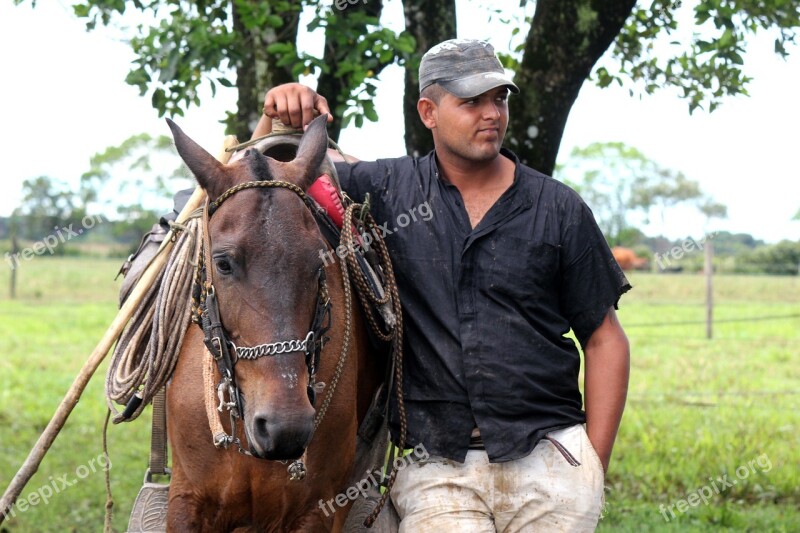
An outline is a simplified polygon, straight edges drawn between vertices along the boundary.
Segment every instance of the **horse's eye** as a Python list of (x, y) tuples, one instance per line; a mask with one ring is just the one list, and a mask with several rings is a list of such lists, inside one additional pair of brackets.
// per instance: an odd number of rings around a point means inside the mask
[(223, 275), (227, 275), (232, 272), (232, 268), (230, 262), (225, 258), (216, 258), (215, 261), (215, 265), (218, 272)]

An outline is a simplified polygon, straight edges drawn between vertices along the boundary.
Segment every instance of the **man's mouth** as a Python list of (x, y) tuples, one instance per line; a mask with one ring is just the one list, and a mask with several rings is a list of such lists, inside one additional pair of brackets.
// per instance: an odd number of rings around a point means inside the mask
[(492, 128), (486, 128), (478, 130), (478, 134), (480, 135), (482, 134), (491, 137), (498, 136), (499, 134), (499, 128), (494, 127)]

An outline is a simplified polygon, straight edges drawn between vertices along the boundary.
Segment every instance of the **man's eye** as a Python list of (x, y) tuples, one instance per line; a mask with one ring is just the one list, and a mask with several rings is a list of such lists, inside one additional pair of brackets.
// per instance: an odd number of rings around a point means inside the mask
[(215, 259), (215, 265), (217, 270), (220, 274), (227, 275), (232, 272), (232, 267), (228, 259), (224, 258)]

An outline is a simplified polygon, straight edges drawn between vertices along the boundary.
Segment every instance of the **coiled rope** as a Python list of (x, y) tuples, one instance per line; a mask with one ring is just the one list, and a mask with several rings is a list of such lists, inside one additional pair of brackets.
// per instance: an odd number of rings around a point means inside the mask
[[(184, 224), (170, 223), (171, 229), (180, 230), (166, 266), (161, 271), (122, 334), (116, 346), (108, 369), (105, 388), (108, 408), (114, 413), (113, 420), (115, 424), (136, 419), (160, 389), (165, 386), (175, 367), (185, 334), (189, 326), (191, 314), (191, 296), (195, 259), (198, 254), (202, 240), (199, 235), (201, 210), (195, 210)], [(115, 405), (130, 405), (135, 395), (139, 403), (132, 412), (119, 412)]]

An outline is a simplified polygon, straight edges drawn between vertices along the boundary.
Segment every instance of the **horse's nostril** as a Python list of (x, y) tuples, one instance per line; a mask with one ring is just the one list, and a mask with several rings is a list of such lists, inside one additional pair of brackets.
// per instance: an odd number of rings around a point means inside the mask
[(255, 416), (253, 424), (254, 432), (254, 436), (261, 448), (266, 452), (270, 451), (273, 447), (272, 440), (270, 437), (269, 424), (266, 416)]
[(313, 417), (308, 420), (277, 420), (273, 417), (269, 418), (265, 415), (255, 415), (253, 421), (253, 435), (257, 449), (263, 457), (270, 459), (294, 459), (300, 457), (304, 452), (313, 432)]
[(260, 416), (256, 416), (254, 419), (254, 427), (255, 431), (258, 436), (267, 435), (267, 421), (266, 417)]

